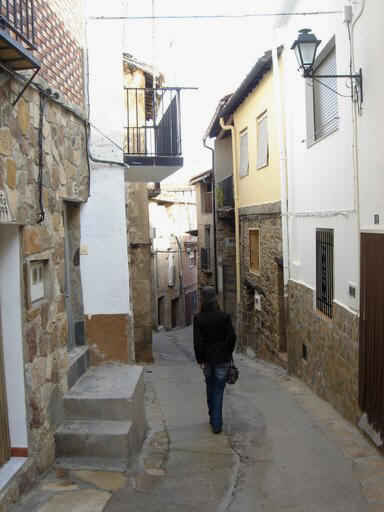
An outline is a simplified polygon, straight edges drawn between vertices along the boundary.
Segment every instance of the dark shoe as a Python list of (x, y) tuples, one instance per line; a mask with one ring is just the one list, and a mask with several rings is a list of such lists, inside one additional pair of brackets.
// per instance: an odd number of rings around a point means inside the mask
[(222, 428), (213, 428), (213, 433), (216, 434), (220, 434), (222, 432)]

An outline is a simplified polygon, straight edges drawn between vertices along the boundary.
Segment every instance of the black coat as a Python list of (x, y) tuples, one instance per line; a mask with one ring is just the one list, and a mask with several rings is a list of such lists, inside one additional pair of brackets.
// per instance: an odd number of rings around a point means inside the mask
[(194, 346), (196, 360), (200, 364), (223, 364), (231, 361), (232, 355), (235, 345), (236, 339), (236, 335), (233, 328), (230, 315), (220, 310), (215, 311), (203, 311), (195, 315), (193, 324)]

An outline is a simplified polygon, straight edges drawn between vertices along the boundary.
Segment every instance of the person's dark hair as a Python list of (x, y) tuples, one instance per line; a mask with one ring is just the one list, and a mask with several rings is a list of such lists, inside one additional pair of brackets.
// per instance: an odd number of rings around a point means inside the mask
[(220, 307), (217, 301), (216, 302), (202, 303), (201, 307), (201, 311), (216, 311), (220, 310)]

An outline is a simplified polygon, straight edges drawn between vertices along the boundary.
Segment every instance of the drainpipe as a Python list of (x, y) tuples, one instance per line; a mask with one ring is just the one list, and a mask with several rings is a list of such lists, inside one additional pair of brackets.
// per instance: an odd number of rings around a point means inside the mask
[(215, 287), (216, 295), (218, 292), (218, 282), (217, 261), (217, 232), (216, 209), (216, 194), (215, 196), (216, 190), (215, 183), (216, 183), (215, 179), (214, 162), (214, 149), (210, 147), (206, 144), (206, 136), (203, 140), (203, 144), (205, 148), (209, 149), (211, 151), (212, 169), (212, 197), (213, 219), (213, 224), (214, 246), (214, 275)]
[(288, 295), (289, 267), (289, 239), (287, 207), (288, 203), (287, 188), (287, 160), (284, 127), (284, 119), (282, 101), (282, 91), (279, 66), (278, 65), (278, 58), (276, 40), (276, 29), (274, 29), (273, 34), (272, 58), (273, 64), (274, 91), (275, 101), (276, 116), (278, 131), (279, 160), (280, 178), (281, 211), (282, 225), (283, 260), (284, 296), (286, 302)]
[(173, 236), (177, 241), (179, 252), (178, 250), (179, 272), (179, 284), (180, 288), (181, 308), (183, 313), (182, 320), (182, 327), (185, 327), (185, 296), (184, 292), (183, 275), (183, 269), (182, 248), (181, 243), (178, 236), (174, 235)]
[(241, 291), (240, 268), (240, 239), (239, 218), (238, 195), (238, 176), (237, 147), (237, 134), (235, 126), (231, 125), (224, 125), (224, 118), (220, 118), (220, 125), (223, 130), (227, 131), (231, 130), (232, 146), (233, 171), (234, 195), (235, 224), (236, 253), (236, 295), (237, 311), (239, 311), (241, 304)]

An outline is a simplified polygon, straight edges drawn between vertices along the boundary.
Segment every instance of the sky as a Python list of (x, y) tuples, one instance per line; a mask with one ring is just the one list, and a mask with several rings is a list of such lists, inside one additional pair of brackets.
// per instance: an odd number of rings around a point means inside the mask
[[(202, 139), (221, 97), (236, 90), (256, 61), (272, 45), (272, 28), (275, 18), (269, 17), (257, 17), (259, 18), (228, 19), (156, 20), (154, 24), (151, 20), (128, 20), (125, 25), (124, 38), (125, 51), (142, 61), (151, 64), (165, 76), (167, 86), (198, 87), (197, 91), (183, 91), (181, 104), (182, 136), (184, 167), (177, 173), (168, 178), (168, 182), (188, 182), (189, 178), (211, 167), (211, 152), (204, 148)], [(156, 16), (177, 15), (224, 15), (266, 12), (280, 12), (282, 0), (196, 0), (192, 2), (184, 0), (126, 0), (126, 16), (151, 16), (153, 7)]]

